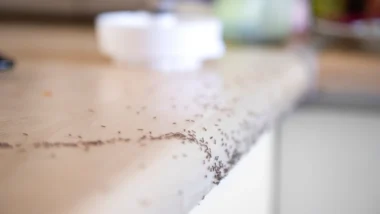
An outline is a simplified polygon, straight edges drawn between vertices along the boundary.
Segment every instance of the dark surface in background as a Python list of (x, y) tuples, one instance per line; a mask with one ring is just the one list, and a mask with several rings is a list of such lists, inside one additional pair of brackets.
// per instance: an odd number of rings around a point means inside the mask
[(48, 14), (26, 13), (12, 13), (5, 11), (0, 10), (0, 22), (7, 23), (7, 24), (14, 23), (21, 23), (30, 22), (41, 25), (52, 25), (50, 24), (59, 25), (93, 25), (96, 15), (87, 15), (89, 14), (83, 15), (70, 15), (70, 16), (59, 14)]
[(0, 72), (2, 71), (6, 71), (12, 69), (14, 65), (14, 61), (13, 60), (6, 57), (2, 55), (1, 54), (0, 52)]
[(364, 19), (373, 18), (380, 18), (380, 0), (313, 0), (314, 7), (313, 11), (315, 16), (324, 19), (345, 22), (351, 22)]
[[(34, 0), (17, 0), (17, 3), (8, 3), (0, 1), (0, 21), (23, 21), (54, 22), (62, 23), (85, 24), (92, 23), (96, 15), (102, 12), (112, 11), (133, 10), (131, 11), (140, 10), (145, 10), (159, 13), (171, 11), (175, 11), (180, 1), (185, 2), (192, 2), (210, 4), (215, 0), (103, 0), (105, 1), (93, 0), (80, 1), (72, 0), (48, 0), (44, 1)], [(55, 4), (54, 1), (60, 1), (60, 4)], [(28, 5), (33, 5), (33, 7), (29, 9)]]
[(366, 2), (364, 1), (353, 0), (349, 0), (348, 2), (347, 0), (347, 5), (346, 7), (348, 19), (354, 19), (352, 20), (363, 18), (365, 17)]
[(360, 14), (364, 13), (365, 7), (365, 1), (352, 0), (348, 0), (350, 1), (347, 1), (347, 12), (355, 14)]
[(77, 24), (91, 24), (98, 13), (107, 11), (128, 10), (134, 10), (151, 9), (147, 4), (148, 0), (104, 0), (106, 1), (92, 0), (80, 1), (74, 0), (17, 0), (14, 2), (8, 1), (10, 2), (0, 0), (0, 21), (23, 21), (21, 22), (29, 21), (43, 23), (56, 23), (60, 24), (64, 23)]

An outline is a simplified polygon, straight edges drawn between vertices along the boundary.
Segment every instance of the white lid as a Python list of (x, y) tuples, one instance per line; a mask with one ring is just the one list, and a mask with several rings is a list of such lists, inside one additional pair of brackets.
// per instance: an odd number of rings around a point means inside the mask
[(172, 14), (152, 14), (145, 12), (108, 12), (99, 15), (96, 20), (96, 27), (98, 40), (100, 51), (110, 57), (118, 63), (135, 64), (141, 64), (153, 70), (168, 71), (186, 71), (198, 69), (202, 64), (204, 60), (220, 58), (224, 53), (224, 44), (222, 38), (222, 25), (220, 21), (212, 17), (198, 16), (176, 16)]

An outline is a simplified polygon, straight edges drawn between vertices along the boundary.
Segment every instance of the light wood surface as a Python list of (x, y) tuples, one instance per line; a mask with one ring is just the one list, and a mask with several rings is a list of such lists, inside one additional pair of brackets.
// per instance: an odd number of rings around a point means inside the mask
[(320, 70), (319, 79), (319, 90), (324, 93), (360, 95), (375, 96), (380, 97), (380, 53), (372, 53), (360, 51), (348, 51), (336, 49), (322, 50), (318, 56), (319, 72)]
[(0, 27), (0, 50), (16, 58), (16, 66), (13, 71), (0, 73), (0, 197), (0, 213), (15, 214), (41, 214), (152, 213), (178, 214), (188, 212), (200, 201), (205, 194), (225, 176), (240, 156), (249, 150), (263, 130), (280, 114), (290, 109), (307, 89), (309, 77), (302, 60), (289, 51), (259, 49), (231, 50), (223, 60), (209, 65), (201, 71), (190, 73), (171, 74), (128, 69), (115, 67), (97, 53), (92, 28), (61, 27), (26, 25), (2, 25)]

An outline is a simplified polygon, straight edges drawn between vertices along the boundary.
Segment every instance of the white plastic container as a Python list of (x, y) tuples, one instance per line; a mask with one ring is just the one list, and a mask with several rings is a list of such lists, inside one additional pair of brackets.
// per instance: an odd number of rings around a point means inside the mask
[(99, 46), (101, 52), (113, 59), (116, 63), (131, 66), (142, 66), (152, 70), (165, 71), (190, 71), (199, 69), (205, 60), (216, 59), (223, 56), (225, 49), (222, 37), (222, 24), (218, 19), (207, 16), (176, 16), (172, 14), (153, 14), (146, 12), (108, 12), (99, 15), (96, 20), (96, 27)]

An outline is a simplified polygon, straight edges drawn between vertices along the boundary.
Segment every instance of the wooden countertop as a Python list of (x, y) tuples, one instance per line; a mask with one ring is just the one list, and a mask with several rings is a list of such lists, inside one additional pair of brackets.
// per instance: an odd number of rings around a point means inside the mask
[(363, 96), (376, 96), (380, 97), (380, 53), (372, 53), (360, 51), (337, 49), (331, 49), (322, 50), (318, 56), (319, 72), (320, 70), (318, 85), (319, 90), (323, 93), (342, 94), (349, 94)]
[(224, 59), (208, 65), (201, 71), (191, 73), (171, 74), (138, 70), (128, 71), (114, 66), (97, 54), (93, 29), (83, 27), (19, 25), (0, 24), (0, 51), (13, 55), (17, 64), (13, 71), (0, 73), (0, 190), (0, 213), (25, 214), (40, 214), (63, 213), (67, 214), (126, 213), (161, 213), (170, 214), (187, 213), (224, 177), (244, 153), (250, 149), (262, 131), (280, 115), (291, 108), (306, 90), (309, 84), (309, 75), (301, 59), (290, 51), (263, 49), (244, 49), (231, 50)]

